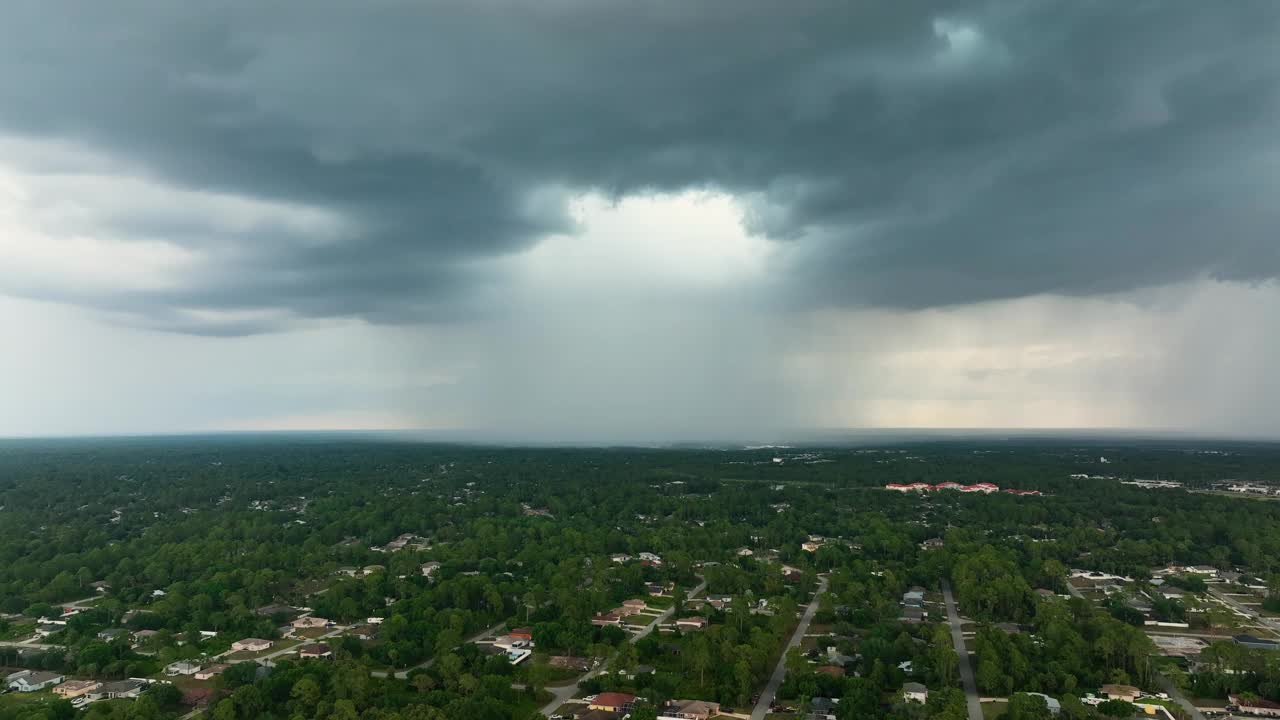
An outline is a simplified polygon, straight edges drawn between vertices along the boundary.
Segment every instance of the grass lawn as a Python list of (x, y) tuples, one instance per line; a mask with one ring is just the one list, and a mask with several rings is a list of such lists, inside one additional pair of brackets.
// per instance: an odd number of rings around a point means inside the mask
[(1000, 717), (1008, 711), (1008, 703), (981, 703), (984, 720), (993, 720)]
[(569, 717), (573, 717), (576, 712), (583, 710), (586, 706), (580, 703), (566, 703), (557, 708), (553, 714)]
[(651, 596), (645, 599), (649, 607), (664, 610), (671, 607), (674, 603), (674, 598), (665, 596), (659, 597)]
[(44, 701), (55, 699), (55, 697), (51, 691), (46, 690), (37, 692), (27, 693), (13, 692), (0, 695), (0, 709), (9, 708)]

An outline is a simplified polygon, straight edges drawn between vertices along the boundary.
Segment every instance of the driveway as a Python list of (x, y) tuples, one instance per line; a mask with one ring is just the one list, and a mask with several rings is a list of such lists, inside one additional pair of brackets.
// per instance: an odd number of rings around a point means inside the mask
[(799, 624), (786, 646), (770, 679), (761, 694), (757, 703), (750, 716), (751, 720), (764, 720), (786, 675), (786, 655), (789, 650), (800, 645), (818, 608), (820, 595), (826, 592), (828, 585), (828, 579), (820, 576), (818, 587)]

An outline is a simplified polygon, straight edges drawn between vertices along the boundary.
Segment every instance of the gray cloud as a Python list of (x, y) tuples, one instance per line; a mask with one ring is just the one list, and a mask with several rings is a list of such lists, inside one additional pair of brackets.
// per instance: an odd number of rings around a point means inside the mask
[[(227, 335), (269, 330), (294, 318), (358, 317), (388, 323), (455, 317), (484, 275), (475, 262), (524, 249), (546, 233), (572, 230), (564, 203), (574, 190), (618, 194), (712, 186), (749, 198), (752, 229), (789, 245), (781, 289), (802, 304), (920, 308), (1046, 293), (1079, 295), (1126, 290), (1204, 276), (1252, 282), (1280, 274), (1280, 244), (1275, 239), (1280, 63), (1280, 7), (1268, 0), (1215, 3), (965, 2), (862, 4), (719, 1), (693, 3), (539, 2), (224, 3), (195, 7), (143, 0), (115, 3), (12, 2), (0, 27), (0, 132), (81, 141), (170, 186), (326, 210), (343, 220), (326, 243), (309, 242), (307, 230), (259, 222), (229, 231), (204, 217), (148, 207), (96, 219), (102, 230), (130, 238), (159, 238), (207, 252), (200, 274), (179, 287), (90, 294), (49, 290), (47, 295), (100, 307), (166, 329)], [(281, 311), (285, 319), (211, 321), (192, 311)]]

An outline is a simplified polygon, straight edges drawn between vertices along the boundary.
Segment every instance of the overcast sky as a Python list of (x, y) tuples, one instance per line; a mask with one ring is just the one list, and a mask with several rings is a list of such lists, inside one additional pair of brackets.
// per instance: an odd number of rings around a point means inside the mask
[(836, 2), (564, 0), (410, 0), (175, 3), (168, 0), (11, 0), (0, 34), (0, 435), (344, 428), (462, 429), (491, 437), (571, 440), (778, 439), (817, 427), (1158, 428), (1280, 437), (1280, 4), (1273, 0)]

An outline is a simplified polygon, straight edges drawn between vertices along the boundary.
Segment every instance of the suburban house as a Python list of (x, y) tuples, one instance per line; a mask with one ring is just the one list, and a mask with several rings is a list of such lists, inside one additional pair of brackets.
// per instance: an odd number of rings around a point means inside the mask
[(1280, 717), (1280, 704), (1261, 698), (1248, 698), (1244, 696), (1236, 695), (1229, 695), (1228, 700), (1234, 705), (1238, 706), (1241, 712), (1253, 715), (1272, 717)]
[(532, 627), (518, 627), (510, 630), (508, 634), (512, 637), (522, 639), (528, 641), (532, 641)]
[(629, 555), (625, 554), (615, 554), (611, 556), (611, 561), (615, 563), (624, 563), (628, 562), (633, 558)]
[(1113, 684), (1102, 685), (1101, 692), (1108, 700), (1121, 700), (1132, 703), (1136, 701), (1141, 695), (1141, 691), (1137, 688), (1129, 685)]
[(828, 646), (826, 650), (829, 663), (836, 666), (843, 667), (852, 663), (856, 662), (857, 658), (853, 656), (846, 655), (839, 652), (838, 648), (834, 646)]
[(523, 637), (509, 634), (497, 637), (494, 641), (492, 645), (505, 651), (516, 649), (520, 649), (532, 646), (532, 641)]
[(365, 624), (351, 627), (347, 633), (361, 640), (372, 640), (376, 638), (377, 632), (377, 626), (370, 624)]
[(621, 620), (614, 612), (606, 612), (598, 614), (592, 618), (591, 623), (597, 626), (607, 626), (611, 625), (616, 626), (620, 624)]
[(69, 680), (59, 685), (53, 689), (53, 693), (62, 699), (69, 700), (82, 696), (96, 689), (101, 683), (91, 680)]
[(748, 557), (754, 555), (753, 550), (747, 547), (740, 547), (736, 552), (737, 556), (742, 557)]
[(1271, 651), (1280, 649), (1280, 644), (1275, 641), (1269, 640), (1246, 634), (1234, 635), (1232, 640), (1237, 644), (1250, 649), (1266, 650)]
[(928, 699), (928, 689), (922, 684), (914, 682), (904, 684), (902, 691), (903, 700), (907, 702), (926, 703)]
[(130, 679), (126, 680), (103, 683), (93, 690), (87, 693), (86, 696), (91, 702), (104, 699), (137, 698), (148, 684), (142, 680)]
[(638, 554), (638, 558), (644, 563), (654, 565), (660, 565), (662, 561), (661, 557), (651, 552), (642, 552)]
[(671, 700), (659, 710), (658, 720), (707, 720), (720, 714), (720, 707), (718, 703), (694, 700)]
[(430, 561), (423, 564), (420, 569), (423, 576), (431, 579), (441, 567), (441, 563), (437, 561)]
[(220, 663), (215, 663), (201, 669), (194, 676), (196, 680), (209, 680), (219, 675), (229, 667), (229, 665)]
[(805, 716), (805, 720), (835, 720), (836, 703), (832, 699), (824, 697), (815, 697), (810, 700), (808, 712)]
[(807, 541), (809, 542), (802, 543), (801, 547), (803, 551), (810, 552), (814, 552), (822, 546), (822, 542)]
[(18, 692), (34, 692), (65, 682), (65, 676), (54, 672), (24, 670), (12, 674), (6, 677), (6, 688)]
[(698, 616), (678, 619), (675, 624), (678, 630), (700, 630), (705, 628), (708, 624), (706, 618)]
[(96, 581), (90, 584), (90, 586), (96, 593), (106, 593), (110, 588), (110, 584), (105, 581)]
[(902, 595), (902, 605), (906, 607), (922, 608), (924, 604), (925, 594), (923, 588), (913, 588)]
[(649, 583), (646, 588), (649, 595), (653, 597), (658, 597), (663, 596), (666, 592), (666, 588), (662, 585), (658, 583)]
[(927, 616), (926, 612), (919, 608), (905, 607), (901, 612), (900, 621), (905, 623), (914, 624), (923, 622)]
[(733, 596), (720, 594), (715, 594), (706, 596), (707, 603), (717, 609), (722, 609), (727, 606), (732, 602)]
[(412, 542), (418, 539), (416, 535), (412, 533), (405, 533), (392, 540), (385, 546), (381, 549), (377, 548), (372, 548), (385, 552), (397, 552), (403, 549)]
[(159, 634), (159, 631), (147, 629), (139, 630), (132, 633), (132, 637), (135, 643), (143, 643), (149, 640)]
[(117, 638), (127, 634), (127, 630), (120, 628), (108, 628), (97, 633), (96, 637), (105, 642), (111, 642)]
[(623, 609), (633, 613), (639, 612), (645, 610), (647, 607), (647, 602), (642, 599), (629, 599), (622, 602)]
[(201, 670), (201, 666), (195, 663), (184, 661), (177, 661), (166, 666), (164, 670), (165, 674), (169, 676), (189, 676), (194, 675)]
[(272, 641), (258, 638), (247, 638), (236, 642), (231, 645), (231, 651), (238, 652), (244, 651), (249, 652), (260, 652), (269, 649), (272, 645)]
[(1051, 714), (1056, 715), (1060, 714), (1061, 710), (1061, 704), (1057, 699), (1042, 693), (1028, 692), (1027, 695), (1037, 697), (1043, 700), (1047, 708)]
[(624, 693), (616, 692), (606, 692), (598, 694), (588, 705), (590, 710), (599, 710), (609, 712), (627, 712), (631, 710), (636, 700), (636, 696)]
[(294, 629), (313, 629), (324, 628), (330, 625), (330, 621), (324, 618), (311, 616), (297, 618), (291, 624)]
[(322, 643), (313, 643), (304, 645), (299, 650), (299, 657), (302, 659), (323, 659), (332, 657), (332, 651), (329, 645)]

